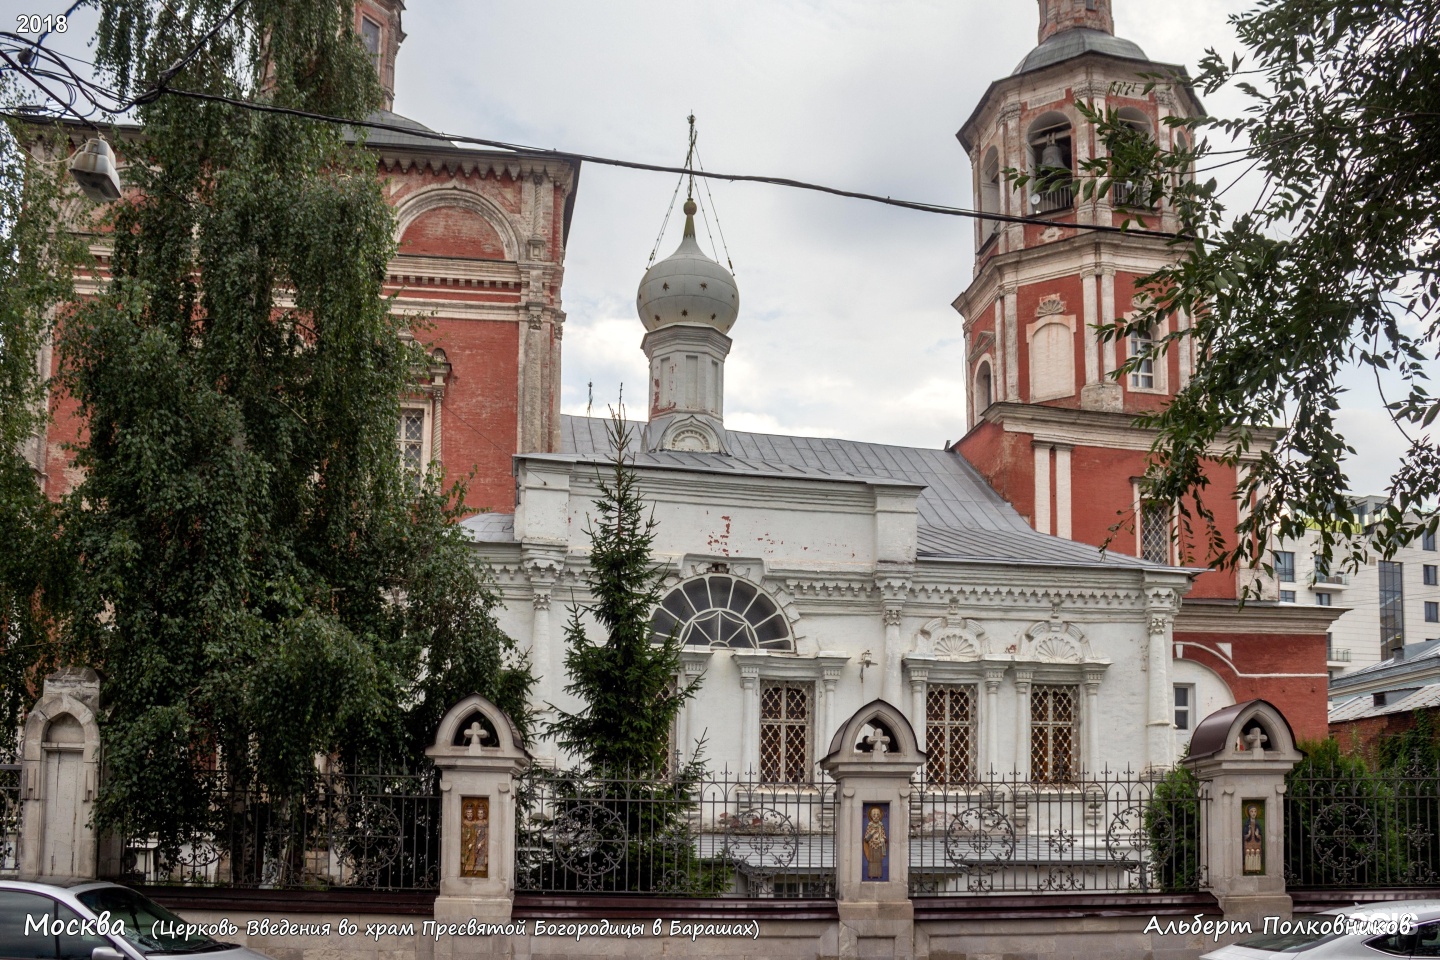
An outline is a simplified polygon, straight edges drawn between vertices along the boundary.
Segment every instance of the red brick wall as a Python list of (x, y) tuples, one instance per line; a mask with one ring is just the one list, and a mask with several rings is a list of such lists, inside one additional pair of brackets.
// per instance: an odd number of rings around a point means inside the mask
[[(1311, 635), (1176, 632), (1173, 637), (1175, 644), (1183, 644), (1183, 657), (1209, 667), (1226, 681), (1237, 703), (1259, 698), (1270, 702), (1284, 713), (1298, 739), (1323, 739), (1328, 733), (1326, 642), (1323, 634)], [(1232, 655), (1226, 659), (1216, 646), (1221, 642), (1231, 644)]]
[(399, 245), (399, 253), (404, 254), (494, 260), (507, 260), (503, 243), (497, 231), (479, 214), (468, 210), (453, 208), (440, 208), (421, 214), (404, 232)]
[(466, 503), (475, 510), (514, 511), (514, 486), (511, 459), (517, 447), (519, 323), (491, 322), (439, 318), (426, 338), (445, 350), (452, 369), (441, 408), (441, 460), (448, 482), (467, 475), (473, 466), (477, 473), (469, 482)]
[[(1349, 755), (1362, 757), (1373, 764), (1377, 759), (1377, 743), (1382, 737), (1401, 734), (1415, 727), (1413, 713), (1408, 711), (1373, 717), (1368, 717), (1355, 720), (1335, 722), (1328, 725), (1329, 734), (1337, 740), (1341, 752)], [(1440, 723), (1440, 708), (1429, 708), (1428, 712)]]

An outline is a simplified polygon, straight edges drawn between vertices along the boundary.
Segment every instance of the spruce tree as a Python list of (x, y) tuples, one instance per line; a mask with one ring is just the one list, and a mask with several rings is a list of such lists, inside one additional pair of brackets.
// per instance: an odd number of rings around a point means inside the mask
[[(677, 635), (655, 636), (650, 620), (662, 597), (663, 570), (651, 555), (657, 522), (639, 494), (639, 477), (628, 449), (634, 436), (621, 411), (612, 415), (607, 430), (613, 451), (611, 461), (597, 477), (600, 494), (587, 532), (591, 543), (587, 580), (592, 602), (572, 607), (565, 632), (567, 647), (565, 666), (571, 681), (564, 690), (584, 703), (578, 712), (560, 711), (550, 730), (562, 747), (579, 755), (591, 770), (603, 776), (644, 775), (664, 768), (672, 727), (681, 706), (696, 693), (700, 680), (677, 686), (682, 641)], [(587, 612), (605, 633), (598, 642), (591, 639), (583, 618)]]

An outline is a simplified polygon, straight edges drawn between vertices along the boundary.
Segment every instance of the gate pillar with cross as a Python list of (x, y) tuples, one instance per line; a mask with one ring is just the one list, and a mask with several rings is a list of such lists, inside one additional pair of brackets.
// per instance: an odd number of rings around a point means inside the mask
[(453, 706), (439, 724), (434, 744), (425, 751), (441, 772), (441, 840), (439, 894), (435, 904), (435, 920), (443, 924), (469, 921), (504, 922), (510, 919), (513, 906), (516, 821), (514, 777), (529, 766), (531, 758), (511, 717), (485, 698), (474, 694)]
[(1200, 849), (1205, 852), (1208, 881), (1227, 919), (1258, 921), (1265, 917), (1290, 917), (1292, 904), (1284, 881), (1284, 807), (1285, 777), (1302, 756), (1288, 723), (1279, 710), (1265, 700), (1253, 700), (1217, 710), (1197, 725), (1184, 764), (1192, 769), (1209, 801), (1202, 805)]
[(925, 758), (910, 723), (899, 708), (877, 699), (856, 712), (837, 732), (820, 767), (836, 781), (837, 810), (835, 832), (836, 885), (840, 926), (839, 955), (843, 958), (878, 956), (908, 958), (914, 957), (913, 905), (909, 897), (909, 818), (911, 778)]

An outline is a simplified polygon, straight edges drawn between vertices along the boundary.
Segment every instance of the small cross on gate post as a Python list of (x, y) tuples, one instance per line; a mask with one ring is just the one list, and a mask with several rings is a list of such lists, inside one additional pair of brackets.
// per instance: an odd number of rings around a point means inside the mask
[(1257, 727), (1244, 737), (1248, 745), (1248, 750), (1258, 753), (1263, 754), (1264, 750), (1263, 744), (1268, 743), (1268, 736), (1260, 729)]
[(478, 754), (484, 741), (489, 739), (490, 735), (481, 725), (478, 721), (473, 721), (463, 733), (467, 740), (468, 754)]
[(883, 756), (888, 752), (888, 745), (890, 741), (890, 737), (881, 731), (877, 732), (865, 738), (864, 742), (869, 746), (872, 754)]

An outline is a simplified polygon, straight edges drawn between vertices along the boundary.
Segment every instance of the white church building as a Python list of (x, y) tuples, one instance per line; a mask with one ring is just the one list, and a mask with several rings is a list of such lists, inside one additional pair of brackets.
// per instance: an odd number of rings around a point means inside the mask
[[(631, 451), (641, 491), (658, 521), (654, 558), (666, 569), (668, 594), (654, 617), (657, 630), (684, 638), (683, 671), (704, 681), (676, 724), (675, 748), (686, 759), (703, 738), (707, 763), (775, 783), (810, 783), (835, 727), (869, 701), (881, 697), (903, 710), (924, 740), (931, 782), (962, 782), (989, 771), (1044, 782), (1069, 780), (1083, 771), (1166, 768), (1176, 761), (1174, 673), (1191, 665), (1171, 660), (1173, 621), (1192, 573), (1037, 532), (957, 452), (841, 440), (737, 432), (724, 426), (724, 366), (740, 304), (734, 278), (695, 244), (692, 205), (687, 202), (684, 240), (672, 256), (655, 264), (642, 279), (636, 300), (650, 372), (649, 421), (635, 426)], [(535, 706), (575, 707), (565, 696), (563, 624), (569, 607), (586, 603), (585, 572), (598, 478), (612, 459), (604, 418), (563, 417), (561, 452), (517, 455), (515, 514), (484, 513), (464, 521), (482, 561), (492, 569), (503, 599), (499, 622), (530, 654), (538, 677)], [(1232, 702), (1224, 683), (1207, 675), (1194, 677), (1201, 715)], [(564, 766), (554, 744), (540, 739), (531, 751)]]

